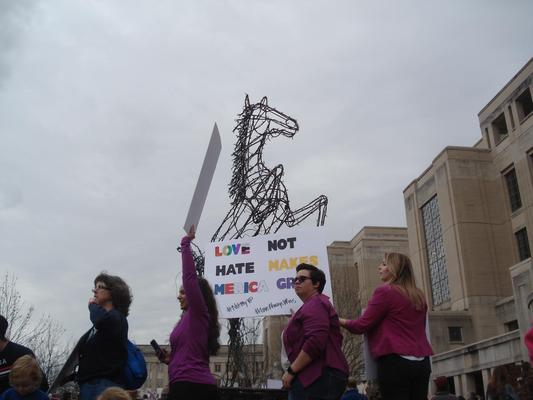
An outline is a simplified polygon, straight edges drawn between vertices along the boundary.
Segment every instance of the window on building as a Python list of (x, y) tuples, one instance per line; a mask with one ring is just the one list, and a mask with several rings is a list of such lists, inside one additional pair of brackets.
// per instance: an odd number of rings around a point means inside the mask
[(433, 305), (440, 305), (450, 300), (450, 294), (449, 289), (447, 269), (443, 242), (439, 208), (438, 207), (437, 196), (435, 196), (425, 204), (421, 209), (423, 222), (426, 246), (429, 273), (432, 295)]
[(516, 102), (517, 110), (520, 123), (521, 122), (530, 115), (533, 111), (533, 103), (530, 89), (528, 88), (517, 97)]
[(460, 327), (448, 327), (449, 339), (450, 342), (463, 342), (462, 332), (462, 328)]
[(514, 131), (515, 127), (515, 123), (514, 118), (512, 111), (511, 105), (508, 105), (508, 112), (510, 120), (511, 126), (511, 127)]
[(220, 373), (221, 371), (221, 365), (219, 363), (215, 363), (215, 369), (214, 367), (215, 372), (216, 372)]
[(531, 257), (530, 249), (529, 244), (527, 232), (526, 228), (524, 227), (515, 233), (515, 234), (520, 262), (526, 259)]
[(492, 125), (492, 130), (494, 133), (494, 137), (496, 144), (500, 142), (502, 140), (508, 135), (508, 131), (505, 116), (503, 112), (497, 117), (497, 118), (493, 120)]
[(261, 372), (263, 368), (263, 362), (257, 361), (255, 363), (255, 367), (257, 372)]
[(505, 328), (505, 331), (508, 332), (512, 331), (520, 329), (519, 328), (518, 322), (517, 320), (513, 320), (504, 324)]
[(508, 192), (511, 209), (512, 212), (516, 211), (522, 206), (519, 188), (515, 169), (513, 168), (504, 174)]
[(485, 127), (485, 131), (487, 142), (488, 147), (489, 149), (492, 148), (491, 143), (488, 127)]

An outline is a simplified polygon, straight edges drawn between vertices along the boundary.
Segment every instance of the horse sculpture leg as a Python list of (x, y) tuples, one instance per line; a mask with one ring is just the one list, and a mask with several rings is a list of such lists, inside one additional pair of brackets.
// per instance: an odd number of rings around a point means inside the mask
[(324, 224), (327, 212), (328, 198), (324, 195), (322, 195), (317, 198), (319, 209), (318, 207), (317, 226), (323, 226)]
[(287, 201), (287, 208), (285, 211), (286, 218), (286, 222), (287, 226), (291, 227), (297, 225), (302, 221), (317, 211), (317, 226), (322, 226), (325, 220), (327, 209), (328, 200), (326, 196), (321, 195), (306, 205), (296, 210), (292, 211), (289, 207)]

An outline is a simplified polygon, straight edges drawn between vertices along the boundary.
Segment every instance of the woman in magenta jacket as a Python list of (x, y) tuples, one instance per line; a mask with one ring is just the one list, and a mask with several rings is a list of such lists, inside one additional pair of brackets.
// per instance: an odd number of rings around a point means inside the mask
[(427, 400), (429, 379), (431, 371), (429, 356), (433, 354), (426, 332), (427, 304), (423, 292), (416, 286), (411, 261), (407, 256), (399, 253), (390, 253), (385, 255), (383, 262), (378, 267), (378, 273), (383, 284), (375, 290), (362, 316), (355, 320), (340, 319), (341, 325), (353, 333), (367, 335), (370, 351), (377, 363), (378, 381), (383, 400)]
[(283, 334), (283, 342), (290, 364), (287, 370), (282, 377), (283, 387), (289, 390), (289, 400), (301, 400), (312, 399), (335, 400), (340, 398), (344, 391), (346, 384), (348, 372), (348, 365), (341, 349), (342, 339), (338, 315), (330, 302), (328, 297), (322, 294), (326, 281), (324, 273), (313, 265), (307, 264), (301, 264), (296, 267), (297, 275), (294, 281), (295, 292), (304, 303), (291, 318)]
[(220, 347), (219, 343), (220, 327), (218, 320), (218, 312), (214, 295), (207, 280), (197, 276), (191, 249), (189, 244), (195, 237), (194, 225), (187, 235), (181, 241), (182, 267), (182, 286), (179, 292), (178, 299), (183, 312), (181, 318), (170, 335), (170, 354), (163, 350), (158, 356), (161, 361), (168, 364), (169, 384), (168, 400), (192, 399), (197, 400), (213, 400), (219, 398), (215, 379), (210, 372), (209, 363), (209, 355), (215, 355)]

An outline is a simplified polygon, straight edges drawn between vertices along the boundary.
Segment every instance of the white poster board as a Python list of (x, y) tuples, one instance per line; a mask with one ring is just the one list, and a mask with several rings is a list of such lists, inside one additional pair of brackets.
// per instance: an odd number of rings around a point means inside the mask
[(197, 183), (189, 208), (184, 226), (184, 231), (187, 233), (193, 224), (197, 230), (203, 209), (214, 174), (221, 150), (221, 140), (217, 125), (215, 122), (213, 129)]
[(326, 285), (323, 292), (333, 302), (326, 246), (323, 228), (316, 227), (303, 229), (293, 229), (277, 234), (210, 243), (205, 247), (205, 276), (211, 284), (218, 304), (221, 318), (258, 317), (272, 315), (288, 315), (291, 309), (295, 311), (301, 306), (302, 302), (295, 294), (292, 281), (296, 275), (296, 266), (301, 263), (309, 263), (321, 269), (326, 274)]

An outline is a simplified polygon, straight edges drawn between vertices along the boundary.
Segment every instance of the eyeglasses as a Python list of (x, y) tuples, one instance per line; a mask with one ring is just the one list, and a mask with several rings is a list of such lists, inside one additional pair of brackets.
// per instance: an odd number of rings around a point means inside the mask
[(294, 283), (298, 284), (303, 283), (307, 280), (312, 278), (305, 276), (296, 276), (294, 279)]
[(102, 290), (111, 290), (111, 289), (105, 286), (101, 285), (96, 285), (93, 290), (95, 291)]

